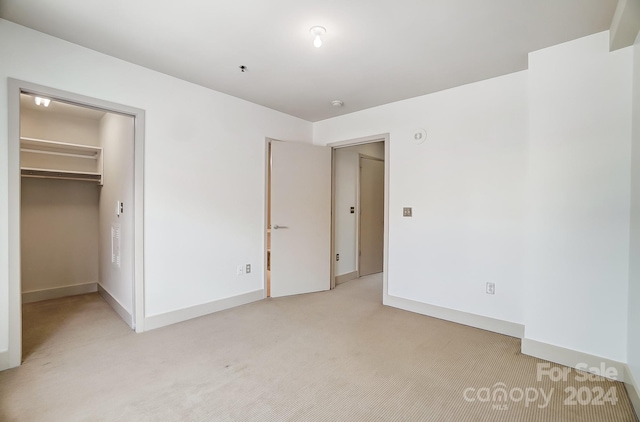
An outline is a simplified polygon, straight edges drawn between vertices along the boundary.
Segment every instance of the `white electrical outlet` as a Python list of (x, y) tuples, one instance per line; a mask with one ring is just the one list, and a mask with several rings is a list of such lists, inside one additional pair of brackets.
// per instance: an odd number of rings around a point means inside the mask
[(238, 265), (237, 268), (237, 275), (242, 275), (243, 273), (243, 265)]
[(494, 295), (495, 293), (495, 283), (489, 282), (487, 282), (486, 285), (486, 293), (489, 294)]

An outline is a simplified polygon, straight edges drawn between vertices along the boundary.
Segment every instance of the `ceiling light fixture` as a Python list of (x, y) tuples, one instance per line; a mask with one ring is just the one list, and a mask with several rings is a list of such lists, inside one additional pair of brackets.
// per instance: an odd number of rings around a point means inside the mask
[(313, 44), (316, 48), (320, 48), (322, 45), (322, 41), (321, 36), (326, 34), (326, 30), (324, 27), (320, 26), (314, 26), (310, 28), (310, 33), (314, 36), (314, 40)]
[(339, 100), (333, 100), (332, 102), (331, 100), (331, 105), (335, 107), (342, 107), (344, 105), (343, 101)]
[(42, 105), (45, 107), (48, 107), (51, 101), (50, 99), (43, 98), (39, 97), (35, 97), (35, 104), (39, 106)]

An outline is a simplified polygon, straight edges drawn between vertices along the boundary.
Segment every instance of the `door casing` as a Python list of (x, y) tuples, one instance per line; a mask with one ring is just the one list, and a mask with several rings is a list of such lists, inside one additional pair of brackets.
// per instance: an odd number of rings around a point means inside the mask
[(26, 93), (86, 107), (100, 109), (110, 112), (128, 115), (134, 118), (134, 247), (133, 320), (136, 332), (144, 332), (144, 268), (143, 264), (144, 248), (144, 190), (144, 143), (145, 111), (137, 108), (102, 100), (25, 81), (8, 78), (8, 194), (9, 198), (8, 215), (8, 227), (9, 335), (8, 361), (5, 369), (20, 366), (22, 354), (21, 275), (20, 232), (20, 196), (21, 186), (20, 163), (20, 93)]
[(383, 303), (386, 302), (388, 294), (388, 272), (389, 220), (389, 186), (390, 138), (389, 133), (382, 134), (329, 143), (326, 145), (332, 148), (332, 196), (331, 247), (331, 289), (335, 289), (335, 259), (335, 232), (335, 214), (333, 211), (335, 207), (335, 194), (336, 186), (335, 153), (336, 149), (360, 145), (377, 142), (384, 142), (385, 157), (384, 162), (384, 233), (383, 268)]

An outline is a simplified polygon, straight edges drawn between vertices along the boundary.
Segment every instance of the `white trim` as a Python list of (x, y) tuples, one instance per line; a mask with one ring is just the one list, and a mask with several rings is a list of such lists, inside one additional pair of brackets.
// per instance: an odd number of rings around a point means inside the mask
[(133, 316), (101, 285), (97, 284), (97, 291), (102, 297), (114, 310), (125, 322), (130, 328), (135, 329), (134, 325)]
[(136, 332), (140, 333), (144, 331), (144, 305), (145, 301), (144, 290), (144, 168), (146, 115), (145, 110), (137, 109), (130, 109), (135, 112), (134, 119), (134, 262), (133, 260), (134, 267), (133, 294), (132, 325)]
[(265, 156), (264, 183), (264, 198), (263, 207), (264, 211), (263, 238), (263, 245), (264, 249), (263, 258), (263, 299), (266, 298), (270, 290), (269, 267), (269, 250), (270, 246), (269, 242), (270, 232), (269, 222), (270, 210), (270, 166), (271, 164), (270, 149), (271, 138), (265, 138)]
[(437, 306), (389, 295), (385, 295), (383, 299), (383, 304), (405, 310), (452, 322), (477, 328), (517, 338), (523, 338), (524, 334), (524, 325), (456, 310)]
[(331, 212), (330, 247), (330, 290), (335, 289), (338, 283), (337, 282), (338, 277), (335, 275), (337, 266), (336, 253), (336, 228), (336, 175), (336, 149), (331, 147), (331, 205), (330, 203)]
[(91, 282), (89, 283), (85, 283), (67, 286), (23, 292), (22, 295), (22, 304), (64, 297), (76, 295), (92, 293), (96, 292), (98, 288), (96, 282)]
[(615, 368), (618, 374), (615, 378), (611, 377), (607, 377), (603, 374), (606, 378), (610, 378), (619, 381), (625, 381), (625, 376), (627, 375), (626, 364), (606, 358), (601, 357), (578, 351), (526, 338), (522, 338), (521, 351), (524, 354), (572, 368), (576, 368), (577, 364), (587, 364), (588, 367), (600, 367), (604, 364), (605, 368)]
[(358, 278), (358, 274), (357, 270), (352, 272), (343, 274), (335, 277), (335, 285), (338, 285), (349, 281)]
[(11, 78), (8, 78), (8, 89), (7, 94), (8, 110), (8, 241), (9, 325), (9, 341), (8, 346), (10, 367), (20, 366), (22, 351), (22, 332), (20, 253), (20, 163), (19, 147), (20, 93), (26, 92), (87, 107), (134, 117), (134, 231), (134, 280), (132, 288), (134, 292), (133, 306), (137, 332), (144, 331), (144, 191), (144, 139), (145, 111), (134, 107), (115, 103)]
[[(360, 145), (371, 143), (379, 142), (384, 140), (386, 142), (389, 138), (389, 133), (380, 134), (352, 139), (327, 143), (326, 146), (336, 149), (339, 148), (343, 148)], [(385, 157), (386, 160), (386, 154)]]
[(20, 144), (19, 140), (20, 130), (20, 100), (21, 84), (16, 80), (9, 78), (7, 95), (8, 107), (8, 158), (8, 228), (7, 232), (8, 240), (8, 264), (8, 321), (9, 325), (8, 352), (8, 367), (15, 367), (20, 366), (22, 358), (22, 331), (21, 268), (20, 233), (21, 219), (20, 213), (21, 195), (20, 164)]
[(640, 415), (640, 388), (636, 379), (635, 378), (628, 365), (625, 364), (625, 374), (624, 381), (627, 392), (637, 417)]
[(181, 309), (145, 318), (145, 329), (146, 331), (185, 321), (227, 309), (257, 301), (264, 299), (264, 289), (257, 290), (236, 296)]

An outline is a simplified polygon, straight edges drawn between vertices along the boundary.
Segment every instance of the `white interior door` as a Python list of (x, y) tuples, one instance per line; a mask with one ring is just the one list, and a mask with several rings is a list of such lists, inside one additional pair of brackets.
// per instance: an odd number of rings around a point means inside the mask
[(383, 272), (384, 240), (384, 161), (360, 157), (360, 214), (359, 237), (359, 276), (363, 276)]
[(270, 244), (270, 295), (274, 297), (328, 290), (330, 286), (331, 188), (331, 148), (294, 143), (271, 141), (271, 206), (270, 221), (271, 225)]

